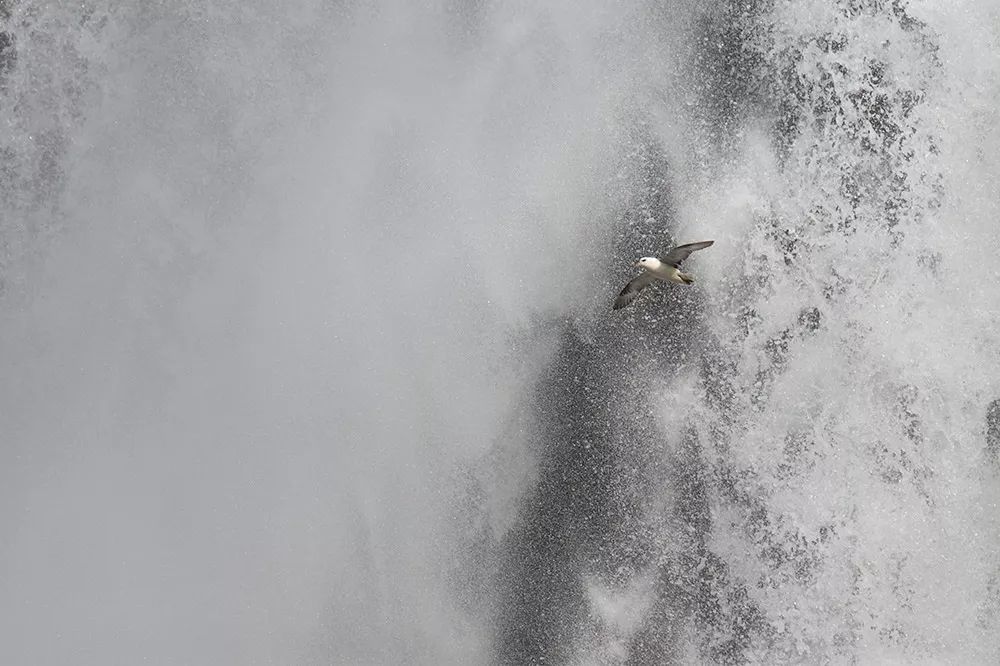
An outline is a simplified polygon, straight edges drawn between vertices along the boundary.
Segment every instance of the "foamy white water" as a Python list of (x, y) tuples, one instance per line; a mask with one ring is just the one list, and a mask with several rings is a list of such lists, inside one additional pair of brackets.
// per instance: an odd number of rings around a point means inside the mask
[[(0, 411), (2, 415), (0, 661), (13, 664), (218, 663), (995, 663), (1000, 657), (1000, 440), (996, 181), (999, 174), (1000, 16), (990, 2), (683, 3), (616, 8), (598, 3), (335, 3), (191, 2), (50, 4), (11, 0), (4, 8), (0, 139)], [(609, 306), (635, 257), (705, 237), (717, 243), (692, 261), (697, 287), (654, 292), (613, 316)]]

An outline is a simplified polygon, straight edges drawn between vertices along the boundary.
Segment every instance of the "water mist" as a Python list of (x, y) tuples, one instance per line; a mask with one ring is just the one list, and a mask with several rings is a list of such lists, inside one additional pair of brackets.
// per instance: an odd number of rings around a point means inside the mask
[[(996, 180), (999, 173), (1000, 15), (990, 2), (826, 0), (646, 3), (628, 7), (587, 2), (262, 2), (46, 3), (0, 0), (0, 242), (0, 531), (0, 662), (15, 664), (395, 664), (995, 663), (1000, 657), (1000, 366)], [(609, 311), (636, 258), (709, 237), (717, 243), (689, 260), (695, 286), (652, 288), (622, 313)]]

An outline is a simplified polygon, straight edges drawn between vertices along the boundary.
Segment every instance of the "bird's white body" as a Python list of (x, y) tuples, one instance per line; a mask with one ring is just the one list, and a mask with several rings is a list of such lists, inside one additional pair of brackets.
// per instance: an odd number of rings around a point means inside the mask
[(644, 257), (637, 262), (637, 266), (658, 279), (685, 285), (685, 280), (681, 278), (681, 272), (678, 267), (663, 263), (658, 258), (652, 257)]

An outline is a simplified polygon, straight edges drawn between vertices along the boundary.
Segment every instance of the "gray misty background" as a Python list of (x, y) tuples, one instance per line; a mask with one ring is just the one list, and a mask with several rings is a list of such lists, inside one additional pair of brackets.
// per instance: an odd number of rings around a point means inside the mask
[[(689, 0), (645, 2), (155, 0), (149, 2), (0, 0), (0, 664), (993, 664), (1000, 661), (1000, 209), (1000, 10), (992, 0)], [(636, 258), (709, 237), (716, 245), (689, 260), (695, 286), (653, 288), (624, 312), (609, 311)]]

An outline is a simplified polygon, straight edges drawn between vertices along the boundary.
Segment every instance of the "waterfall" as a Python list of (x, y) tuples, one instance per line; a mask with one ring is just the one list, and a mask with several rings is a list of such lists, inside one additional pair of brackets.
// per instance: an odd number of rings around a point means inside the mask
[(965, 197), (956, 182), (971, 177), (951, 127), (969, 122), (989, 134), (968, 92), (955, 90), (956, 38), (933, 24), (943, 18), (904, 3), (795, 3), (771, 8), (748, 41), (770, 74), (765, 82), (774, 99), (777, 136), (764, 176), (738, 177), (759, 197), (742, 213), (748, 217), (737, 242), (745, 249), (719, 272), (729, 276), (711, 325), (718, 347), (705, 357), (699, 380), (666, 392), (665, 429), (699, 445), (712, 523), (706, 539), (707, 559), (719, 581), (711, 593), (730, 602), (698, 629), (702, 651), (733, 662), (788, 663), (823, 660), (988, 663), (996, 659), (996, 464), (989, 464), (983, 430), (993, 388), (990, 295), (982, 292), (970, 245), (993, 245), (989, 199)]
[[(994, 663), (1000, 660), (1000, 300), (994, 184), (1000, 172), (1000, 12), (987, 0), (766, 0), (619, 4), (588, 2), (263, 2), (255, 0), (48, 3), (0, 0), (0, 413), (0, 534), (0, 663), (565, 664)], [(716, 244), (688, 260), (695, 286), (655, 285), (620, 313), (609, 308), (636, 258), (709, 237)]]

